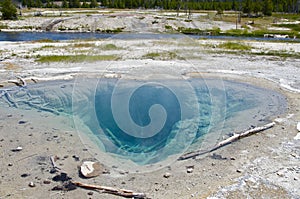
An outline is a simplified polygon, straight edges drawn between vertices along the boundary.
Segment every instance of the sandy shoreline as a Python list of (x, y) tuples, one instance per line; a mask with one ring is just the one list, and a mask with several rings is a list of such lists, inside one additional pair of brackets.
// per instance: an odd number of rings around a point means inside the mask
[[(93, 192), (79, 188), (71, 192), (51, 191), (53, 187), (61, 183), (51, 180), (56, 174), (50, 174), (51, 166), (49, 157), (55, 155), (59, 157), (58, 164), (74, 180), (95, 184), (130, 189), (140, 192), (144, 192), (151, 198), (242, 198), (248, 196), (255, 198), (298, 198), (300, 194), (299, 190), (300, 184), (300, 140), (294, 139), (298, 132), (296, 126), (300, 119), (300, 100), (299, 96), (300, 84), (299, 76), (300, 72), (300, 60), (295, 58), (283, 58), (279, 56), (266, 56), (238, 53), (230, 53), (218, 48), (219, 40), (187, 40), (100, 40), (89, 42), (75, 41), (54, 43), (10, 42), (0, 42), (1, 50), (0, 77), (2, 85), (7, 85), (7, 80), (14, 79), (17, 74), (30, 81), (31, 78), (43, 80), (76, 78), (78, 76), (115, 77), (149, 78), (153, 73), (177, 75), (181, 77), (210, 77), (215, 76), (222, 80), (234, 80), (248, 83), (280, 92), (286, 96), (288, 103), (288, 108), (285, 114), (281, 115), (273, 128), (231, 144), (205, 156), (185, 161), (177, 161), (168, 167), (148, 173), (139, 172), (128, 174), (120, 168), (105, 168), (112, 172), (92, 179), (83, 179), (79, 177), (77, 167), (82, 160), (95, 157), (82, 143), (72, 123), (72, 118), (64, 117), (34, 110), (21, 110), (13, 108), (0, 107), (0, 155), (1, 163), (0, 198), (38, 198), (42, 197), (57, 198), (120, 198), (107, 194)], [(118, 55), (118, 60), (72, 63), (41, 63), (36, 61), (36, 56), (65, 54), (66, 55), (90, 52), (95, 54)], [(246, 41), (256, 51), (267, 51), (274, 50), (300, 53), (300, 44)], [(150, 53), (162, 53), (165, 57), (151, 58), (144, 56)], [(105, 44), (114, 44), (117, 48), (110, 50), (102, 50)], [(19, 146), (23, 147), (23, 151), (15, 152), (11, 150)], [(188, 166), (194, 166), (193, 173), (187, 173)], [(86, 43), (81, 47), (74, 47), (74, 43)], [(168, 179), (162, 176), (167, 172), (172, 173)], [(32, 188), (27, 185), (33, 181), (36, 186)], [(173, 52), (177, 55), (174, 59)]]

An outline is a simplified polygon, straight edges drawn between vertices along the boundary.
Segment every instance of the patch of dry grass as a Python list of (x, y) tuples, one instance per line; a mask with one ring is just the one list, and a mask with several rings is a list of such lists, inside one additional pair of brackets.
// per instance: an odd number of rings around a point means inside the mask
[(14, 71), (19, 70), (21, 67), (13, 63), (9, 62), (5, 62), (3, 63), (4, 67), (5, 70)]

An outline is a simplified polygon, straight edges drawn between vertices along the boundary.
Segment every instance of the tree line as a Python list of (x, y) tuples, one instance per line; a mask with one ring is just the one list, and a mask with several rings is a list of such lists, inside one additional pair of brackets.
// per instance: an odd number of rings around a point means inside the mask
[[(262, 14), (270, 16), (274, 12), (295, 13), (299, 13), (300, 9), (300, 0), (64, 0), (60, 1), (54, 0), (18, 0), (18, 6), (23, 7), (34, 8), (32, 7), (40, 8), (44, 7), (49, 8), (95, 8), (100, 6), (102, 7), (124, 9), (124, 8), (133, 9), (154, 9), (177, 10), (216, 10), (221, 13), (225, 10), (229, 10), (240, 11), (249, 15), (258, 15)], [(14, 10), (10, 4), (12, 4), (12, 0), (0, 0), (0, 6), (2, 5), (1, 11), (5, 13), (6, 10)], [(7, 18), (6, 16), (2, 14), (2, 18)]]
[(35, 8), (43, 8), (41, 7), (50, 8), (95, 8), (99, 6), (100, 4), (101, 3), (96, 1), (98, 0), (64, 0), (60, 1), (52, 0), (21, 0), (21, 3), (22, 7)]
[(54, 0), (21, 0), (22, 6), (33, 7), (51, 7), (74, 8), (78, 8), (82, 7), (85, 8), (89, 7), (94, 8), (100, 5), (104, 7), (112, 8), (116, 8), (123, 9), (121, 8), (135, 9), (139, 8), (150, 9), (156, 9), (177, 10), (181, 9), (202, 10), (229, 10), (242, 11), (245, 13), (257, 13), (261, 12), (268, 15), (272, 12), (299, 13), (300, 5), (300, 0), (97, 0), (65, 0), (61, 1), (61, 4), (56, 4)]

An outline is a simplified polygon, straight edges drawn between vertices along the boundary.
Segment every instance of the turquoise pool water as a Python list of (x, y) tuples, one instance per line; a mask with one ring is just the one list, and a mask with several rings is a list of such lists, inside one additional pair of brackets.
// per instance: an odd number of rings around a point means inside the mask
[(196, 148), (206, 149), (216, 144), (223, 137), (235, 131), (242, 130), (254, 126), (267, 123), (269, 119), (284, 112), (287, 106), (285, 97), (278, 93), (273, 91), (238, 82), (213, 79), (165, 80), (123, 80), (102, 78), (104, 79), (78, 79), (74, 81), (55, 81), (30, 85), (25, 88), (10, 88), (6, 91), (2, 90), (0, 102), (1, 106), (52, 112), (54, 114), (60, 114), (74, 118), (74, 127), (78, 132), (84, 145), (90, 148), (91, 152), (106, 165), (125, 165), (130, 169), (134, 169), (138, 166), (161, 165), (173, 161), (183, 153)]

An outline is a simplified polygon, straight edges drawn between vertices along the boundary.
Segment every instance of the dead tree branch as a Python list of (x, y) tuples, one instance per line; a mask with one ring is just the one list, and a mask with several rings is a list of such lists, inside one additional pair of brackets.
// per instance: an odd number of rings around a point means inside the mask
[(18, 86), (21, 87), (26, 87), (27, 85), (26, 81), (24, 81), (26, 80), (19, 76), (16, 76), (17, 80), (8, 80), (8, 83), (13, 83)]
[(123, 189), (119, 189), (111, 187), (106, 186), (94, 185), (87, 184), (79, 182), (74, 181), (73, 184), (79, 187), (85, 188), (86, 189), (97, 190), (101, 190), (106, 193), (107, 193), (124, 197), (129, 198), (138, 198), (142, 199), (146, 198), (146, 194), (144, 193), (137, 193), (130, 190)]
[(236, 133), (232, 136), (220, 142), (212, 148), (208, 150), (202, 151), (204, 150), (200, 150), (194, 151), (184, 154), (177, 159), (180, 160), (184, 160), (188, 159), (211, 152), (219, 148), (228, 144), (236, 141), (243, 138), (265, 130), (273, 127), (275, 125), (274, 121), (263, 126), (254, 128), (241, 133)]
[(24, 80), (26, 79), (21, 78), (23, 77), (17, 76), (16, 77), (20, 82), (21, 83), (21, 87), (26, 87), (27, 85), (26, 81)]

